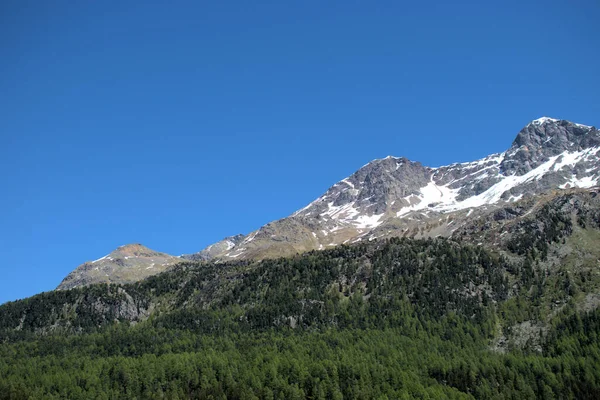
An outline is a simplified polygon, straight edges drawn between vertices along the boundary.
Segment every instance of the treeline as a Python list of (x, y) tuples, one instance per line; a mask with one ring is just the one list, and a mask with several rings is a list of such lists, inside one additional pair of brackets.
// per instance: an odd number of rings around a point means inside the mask
[[(359, 328), (392, 327), (401, 323), (403, 307), (409, 302), (425, 318), (438, 318), (450, 312), (469, 316), (479, 322), (484, 322), (488, 306), (502, 302), (510, 296), (510, 281), (522, 279), (518, 274), (514, 276), (508, 271), (521, 271), (503, 258), (480, 247), (462, 245), (447, 239), (416, 240), (394, 238), (381, 242), (339, 247), (331, 250), (310, 252), (296, 257), (250, 262), (215, 264), (183, 264), (170, 271), (131, 285), (96, 285), (71, 290), (45, 293), (26, 300), (0, 306), (0, 340), (25, 338), (32, 332), (37, 334), (90, 332), (116, 322), (139, 322), (151, 316), (169, 326), (194, 329), (232, 321), (226, 316), (234, 315), (240, 330), (261, 329), (286, 325), (305, 329), (318, 327)], [(217, 322), (211, 321), (212, 315), (217, 315)]]
[(600, 207), (598, 207), (598, 193), (593, 192), (588, 194), (574, 193), (562, 195), (545, 204), (535, 213), (535, 217), (523, 219), (513, 228), (514, 232), (506, 244), (507, 249), (519, 255), (534, 254), (539, 254), (542, 260), (547, 260), (550, 244), (562, 242), (571, 235), (576, 225), (581, 228), (591, 228), (598, 229), (600, 225)]
[[(571, 234), (574, 227), (549, 212), (546, 232), (560, 232), (538, 237), (528, 245), (523, 257), (509, 259), (482, 246), (472, 246), (441, 238), (418, 240), (399, 238), (363, 243), (273, 260), (214, 263), (185, 262), (164, 273), (130, 285), (99, 285), (47, 293), (0, 306), (0, 399), (43, 398), (55, 399), (211, 398), (215, 399), (296, 398), (328, 399), (347, 398), (600, 398), (600, 351), (599, 346), (600, 312), (581, 315), (573, 299), (600, 286), (595, 274), (547, 268), (537, 247), (538, 240), (550, 245)], [(548, 331), (535, 332), (538, 347), (515, 348), (507, 354), (491, 351), (492, 341), (524, 321), (551, 321)]]

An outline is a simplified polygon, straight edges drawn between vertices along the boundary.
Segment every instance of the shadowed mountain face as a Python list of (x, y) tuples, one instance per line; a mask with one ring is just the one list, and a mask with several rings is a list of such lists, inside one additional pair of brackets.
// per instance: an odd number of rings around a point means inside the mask
[(106, 256), (94, 261), (86, 262), (78, 267), (65, 278), (58, 287), (59, 290), (66, 289), (98, 283), (123, 283), (134, 282), (159, 273), (164, 271), (169, 267), (182, 260), (178, 257), (175, 257), (167, 254), (154, 251), (140, 244), (128, 244), (120, 247)]
[[(219, 247), (222, 251), (211, 251), (211, 258), (231, 259), (276, 257), (386, 236), (406, 236), (451, 235), (458, 227), (487, 210), (553, 189), (586, 188), (596, 186), (600, 177), (600, 133), (595, 127), (544, 117), (531, 122), (521, 130), (508, 150), (475, 161), (431, 168), (404, 158), (389, 157), (372, 161), (348, 177), (335, 184), (323, 195), (304, 208), (283, 219), (272, 222), (249, 234), (233, 246)], [(435, 224), (435, 229), (422, 229)]]

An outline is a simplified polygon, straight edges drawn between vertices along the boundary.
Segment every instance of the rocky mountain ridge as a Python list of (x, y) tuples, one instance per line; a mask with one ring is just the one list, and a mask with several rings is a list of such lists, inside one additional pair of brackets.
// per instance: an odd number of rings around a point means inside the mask
[(433, 168), (403, 157), (389, 157), (374, 160), (332, 186), (325, 194), (288, 217), (267, 224), (250, 234), (227, 237), (197, 253), (176, 257), (165, 255), (165, 263), (158, 269), (153, 258), (139, 259), (136, 269), (112, 263), (103, 271), (103, 277), (85, 278), (99, 267), (89, 262), (82, 265), (65, 279), (59, 288), (104, 281), (117, 282), (125, 275), (129, 281), (138, 279), (133, 271), (141, 271), (139, 279), (158, 272), (180, 260), (220, 260), (259, 259), (291, 255), (306, 251), (324, 249), (342, 244), (393, 236), (412, 237), (452, 236), (474, 220), (512, 203), (553, 190), (595, 187), (600, 179), (600, 133), (595, 127), (544, 117), (528, 123), (517, 135), (509, 149), (472, 162), (459, 163)]
[(350, 176), (333, 185), (325, 194), (288, 217), (268, 224), (249, 234), (240, 243), (216, 257), (223, 259), (260, 258), (284, 255), (386, 236), (403, 236), (419, 227), (444, 220), (447, 225), (429, 234), (450, 236), (462, 223), (484, 211), (553, 189), (586, 188), (596, 186), (600, 177), (600, 133), (595, 127), (544, 117), (528, 123), (519, 133), (508, 150), (475, 161), (432, 168), (404, 158), (388, 157), (372, 161)]
[[(408, 348), (424, 371), (391, 379), (387, 371), (377, 381), (386, 384), (421, 378), (455, 388), (446, 397), (483, 398), (598, 398), (598, 334), (600, 330), (600, 276), (598, 270), (600, 231), (600, 188), (555, 190), (535, 197), (525, 197), (469, 219), (470, 225), (449, 238), (373, 240), (277, 259), (216, 262), (183, 262), (162, 273), (132, 284), (94, 285), (44, 293), (0, 306), (0, 341), (2, 377), (23, 376), (18, 386), (1, 379), (1, 393), (10, 398), (49, 398), (65, 394), (69, 398), (97, 398), (115, 387), (127, 389), (112, 397), (131, 397), (131, 388), (146, 388), (133, 393), (139, 398), (150, 397), (174, 380), (198, 389), (218, 376), (233, 376), (220, 367), (234, 363), (234, 370), (250, 370), (240, 383), (284, 371), (280, 382), (307, 382), (304, 393), (278, 394), (277, 398), (311, 398), (313, 382), (320, 382), (337, 359), (332, 377), (351, 376), (348, 387), (363, 379), (359, 373), (368, 365), (348, 374), (346, 367), (359, 364), (370, 350), (368, 364), (383, 372), (393, 365), (405, 372)], [(314, 354), (320, 360), (331, 354), (322, 367), (297, 367), (304, 354)], [(206, 398), (214, 392), (193, 392), (186, 386), (176, 397)], [(241, 356), (228, 349), (241, 349), (248, 356), (248, 366), (237, 367)], [(345, 353), (327, 353), (349, 342), (358, 345)], [(94, 392), (81, 392), (90, 382), (106, 382)], [(477, 392), (466, 386), (485, 380), (490, 386)], [(292, 354), (286, 348), (296, 349), (312, 334), (324, 340), (311, 341)], [(242, 398), (244, 392), (231, 390), (219, 398)], [(254, 372), (253, 366), (273, 360), (265, 372)], [(426, 392), (422, 397), (443, 398), (443, 392)], [(219, 366), (209, 372), (213, 378), (199, 380), (211, 365)], [(303, 371), (315, 371), (312, 378), (298, 378)], [(414, 397), (414, 390), (402, 397), (391, 392), (390, 398)], [(497, 396), (489, 388), (509, 389)], [(403, 349), (395, 360), (388, 357), (397, 349)], [(70, 383), (74, 389), (62, 389), (61, 382)], [(356, 391), (336, 397), (355, 398)], [(256, 398), (272, 398), (256, 390)], [(225, 349), (224, 355), (215, 362), (216, 353)], [(369, 334), (376, 334), (375, 340), (363, 340)], [(364, 398), (379, 397), (360, 391)], [(389, 339), (402, 339), (379, 347)], [(357, 354), (356, 359), (349, 361), (347, 354)], [(528, 388), (517, 393), (515, 387)]]
[(57, 289), (62, 290), (98, 283), (125, 283), (134, 282), (159, 273), (164, 271), (171, 266), (181, 261), (181, 258), (152, 250), (140, 244), (130, 244), (121, 246), (109, 254), (96, 260), (83, 263), (63, 279)]
[[(214, 319), (199, 314), (219, 310), (235, 310), (235, 323), (296, 327), (301, 324), (331, 323), (323, 314), (331, 311), (331, 305), (324, 307), (324, 301), (330, 296), (371, 303), (376, 296), (373, 307), (398, 295), (398, 290), (410, 290), (405, 294), (415, 307), (429, 307), (429, 312), (444, 314), (451, 306), (471, 317), (474, 309), (492, 303), (504, 311), (502, 332), (495, 332), (495, 351), (506, 351), (508, 342), (528, 338), (537, 346), (540, 330), (550, 329), (552, 319), (566, 307), (585, 312), (600, 307), (600, 276), (597, 272), (600, 258), (600, 188), (557, 190), (540, 196), (522, 199), (483, 213), (447, 238), (410, 239), (393, 237), (387, 240), (366, 241), (322, 251), (314, 251), (286, 258), (205, 263), (183, 260), (163, 274), (152, 276), (140, 282), (112, 285), (81, 285), (74, 290), (45, 293), (0, 307), (0, 339), (31, 333), (43, 335), (54, 332), (74, 333), (121, 321), (140, 323), (152, 318), (161, 325), (188, 324), (211, 330), (224, 314)], [(513, 306), (517, 303), (530, 308), (525, 314)], [(533, 326), (524, 334), (519, 329)]]
[(227, 237), (220, 241), (210, 245), (201, 251), (197, 253), (189, 254), (182, 255), (181, 258), (188, 260), (197, 261), (205, 261), (213, 259), (227, 252), (241, 242), (245, 237), (243, 234), (238, 234), (236, 235)]

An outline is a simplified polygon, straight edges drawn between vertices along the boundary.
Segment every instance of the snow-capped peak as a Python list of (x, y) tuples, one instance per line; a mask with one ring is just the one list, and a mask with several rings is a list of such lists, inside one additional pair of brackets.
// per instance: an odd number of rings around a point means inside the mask
[(407, 235), (427, 225), (435, 234), (449, 232), (441, 219), (468, 217), (474, 209), (488, 209), (551, 190), (592, 187), (600, 184), (600, 132), (592, 127), (582, 130), (580, 125), (565, 120), (543, 117), (532, 121), (520, 131), (509, 149), (477, 160), (432, 168), (402, 157), (389, 156), (373, 160), (332, 186), (322, 195), (289, 217), (271, 223), (247, 236), (243, 241), (230, 248), (225, 248), (222, 257), (230, 259), (261, 257), (265, 254), (292, 254), (307, 250), (322, 249), (343, 243), (351, 243), (385, 235)]
[(531, 122), (530, 124), (539, 125), (541, 125), (549, 122), (553, 122), (553, 123), (561, 121), (558, 119), (556, 119), (544, 116), (544, 117), (539, 118), (532, 121)]
[(515, 201), (527, 194), (564, 186), (575, 187), (589, 187), (599, 184), (600, 178), (597, 162), (600, 151), (600, 139), (595, 132), (583, 135), (570, 129), (574, 123), (560, 124), (561, 120), (548, 117), (543, 117), (532, 121), (529, 125), (544, 126), (543, 134), (553, 140), (540, 139), (538, 130), (525, 129), (520, 132), (511, 149), (475, 161), (432, 168), (408, 161), (407, 169), (398, 170), (404, 160), (392, 156), (372, 161), (351, 176), (335, 184), (327, 193), (292, 215), (319, 216), (325, 221), (335, 220), (338, 224), (351, 225), (357, 228), (370, 229), (381, 225), (391, 216), (402, 217), (413, 211), (453, 212), (467, 208), (486, 206), (505, 201)]

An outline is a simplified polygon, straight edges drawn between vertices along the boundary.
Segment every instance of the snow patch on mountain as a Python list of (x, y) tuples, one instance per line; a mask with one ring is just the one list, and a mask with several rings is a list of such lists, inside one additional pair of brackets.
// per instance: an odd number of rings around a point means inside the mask
[(542, 117), (531, 121), (530, 125), (531, 124), (536, 125), (541, 125), (551, 122), (555, 123), (560, 121), (560, 120), (548, 117)]
[[(520, 130), (508, 150), (476, 160), (432, 168), (402, 157), (389, 156), (369, 162), (354, 173), (331, 186), (324, 194), (288, 217), (268, 224), (240, 240), (232, 248), (228, 243), (222, 256), (232, 258), (258, 257), (262, 255), (285, 254), (327, 247), (333, 244), (349, 243), (387, 235), (406, 235), (410, 228), (412, 236), (422, 224), (434, 226), (432, 234), (448, 234), (447, 225), (453, 222), (454, 227), (460, 225), (460, 218), (480, 218), (477, 209), (513, 202), (551, 190), (576, 187), (587, 188), (597, 185), (600, 180), (600, 132), (594, 127), (548, 117), (543, 117), (532, 121)], [(440, 213), (458, 212), (456, 220), (439, 221)]]
[(112, 257), (109, 257), (109, 255), (106, 255), (102, 257), (91, 262), (92, 263), (96, 263), (106, 259), (112, 260)]
[(327, 204), (327, 210), (320, 214), (321, 216), (326, 218), (328, 217), (341, 223), (350, 225), (356, 228), (361, 229), (373, 228), (379, 225), (382, 214), (378, 215), (363, 215), (355, 206), (356, 202), (350, 203), (340, 206), (334, 206), (333, 201)]
[(573, 167), (574, 165), (583, 160), (589, 160), (592, 156), (596, 156), (599, 150), (600, 152), (600, 146), (595, 148), (591, 148), (575, 152), (565, 152), (561, 154), (561, 160), (555, 164), (553, 170), (558, 171), (564, 167), (567, 166)]
[[(413, 205), (403, 208), (397, 212), (396, 216), (400, 217), (413, 211), (422, 210), (433, 206), (437, 208), (441, 205), (449, 205), (455, 203), (455, 199), (458, 193), (457, 189), (450, 189), (448, 185), (442, 186), (438, 186), (434, 181), (434, 175), (432, 175), (431, 180), (426, 186), (421, 188), (419, 195), (410, 195), (404, 198), (406, 200)], [(417, 204), (413, 204), (416, 200)]]
[[(505, 176), (499, 175), (501, 180), (482, 193), (468, 198), (462, 201), (456, 200), (460, 189), (450, 189), (455, 180), (443, 186), (437, 185), (434, 181), (435, 174), (432, 174), (430, 183), (420, 189), (420, 195), (416, 196), (412, 195), (404, 199), (413, 205), (403, 208), (395, 214), (400, 217), (414, 211), (427, 209), (431, 211), (446, 212), (494, 204), (502, 200), (503, 194), (511, 189), (528, 182), (539, 179), (551, 171), (559, 171), (566, 167), (572, 167), (581, 161), (588, 161), (594, 158), (600, 150), (600, 147), (596, 147), (574, 152), (566, 151), (549, 159), (536, 168), (521, 176), (515, 175)], [(588, 176), (579, 179), (574, 176), (569, 182), (559, 186), (560, 188), (571, 187), (588, 188), (598, 184), (598, 177)], [(516, 201), (523, 196), (510, 196), (507, 201)], [(416, 198), (418, 203), (414, 204)]]

